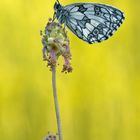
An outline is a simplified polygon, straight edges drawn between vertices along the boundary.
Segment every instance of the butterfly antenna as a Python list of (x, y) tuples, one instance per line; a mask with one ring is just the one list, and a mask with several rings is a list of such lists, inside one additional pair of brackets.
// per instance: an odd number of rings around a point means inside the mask
[(55, 0), (59, 3), (60, 3), (59, 0)]
[(52, 23), (56, 18), (56, 14), (55, 11), (53, 16)]

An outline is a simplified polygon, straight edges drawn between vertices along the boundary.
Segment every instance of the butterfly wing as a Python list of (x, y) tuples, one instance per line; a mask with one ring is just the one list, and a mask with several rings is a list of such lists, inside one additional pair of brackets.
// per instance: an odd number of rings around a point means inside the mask
[(68, 18), (67, 16), (65, 25), (77, 36), (81, 39), (91, 44), (96, 42), (100, 42), (107, 39), (111, 36), (113, 35), (113, 34), (118, 28), (122, 23), (124, 19), (124, 17), (123, 13), (119, 10), (113, 7), (107, 5), (92, 3), (75, 3), (77, 4), (68, 5), (63, 8), (69, 12)]

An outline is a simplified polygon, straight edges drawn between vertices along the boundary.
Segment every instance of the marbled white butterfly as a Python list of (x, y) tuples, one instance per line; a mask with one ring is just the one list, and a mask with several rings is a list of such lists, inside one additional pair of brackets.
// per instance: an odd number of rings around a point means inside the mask
[(77, 36), (81, 39), (91, 44), (93, 43), (100, 42), (107, 39), (111, 36), (113, 35), (113, 34), (118, 28), (122, 23), (125, 17), (124, 18), (123, 12), (111, 6), (106, 5), (102, 4), (94, 3), (75, 3), (70, 5), (64, 6), (61, 5), (58, 0), (57, 1), (54, 6), (55, 13), (54, 15), (54, 19), (56, 17), (60, 24), (64, 24), (65, 25)]

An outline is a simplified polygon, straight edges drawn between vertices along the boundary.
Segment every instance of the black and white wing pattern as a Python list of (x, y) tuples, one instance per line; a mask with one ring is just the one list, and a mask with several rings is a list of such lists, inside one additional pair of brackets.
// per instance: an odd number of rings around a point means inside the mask
[(100, 42), (107, 39), (111, 36), (113, 35), (113, 34), (118, 28), (122, 23), (124, 19), (124, 17), (123, 13), (119, 10), (113, 7), (107, 5), (92, 3), (75, 3), (77, 4), (68, 5), (63, 8), (69, 12), (69, 16), (66, 19), (66, 26), (77, 36), (81, 39), (91, 44), (93, 43)]

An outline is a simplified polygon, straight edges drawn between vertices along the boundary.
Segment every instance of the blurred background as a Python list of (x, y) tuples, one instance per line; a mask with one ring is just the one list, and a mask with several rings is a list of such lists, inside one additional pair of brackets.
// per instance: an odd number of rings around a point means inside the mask
[[(96, 0), (97, 3), (102, 3), (112, 5), (124, 11), (126, 18), (124, 22), (117, 32), (110, 39), (99, 44), (90, 45), (79, 39), (69, 31), (69, 36), (71, 43), (73, 73), (67, 74), (61, 73), (63, 62), (63, 60), (59, 60), (60, 66), (57, 67), (57, 86), (60, 106), (64, 140), (140, 140), (140, 86), (140, 29), (139, 25), (140, 19), (139, 12), (140, 14), (140, 1), (136, 0), (119, 0), (115, 1), (111, 0)], [(51, 73), (42, 60), (42, 47), (40, 34), (40, 30), (43, 30), (48, 20), (48, 18), (53, 16), (53, 7), (55, 0), (4, 0), (0, 2), (0, 140), (42, 140), (48, 131), (55, 133), (57, 130), (51, 83)], [(64, 5), (79, 2), (96, 2), (92, 0), (77, 1), (79, 0), (59, 0)]]

